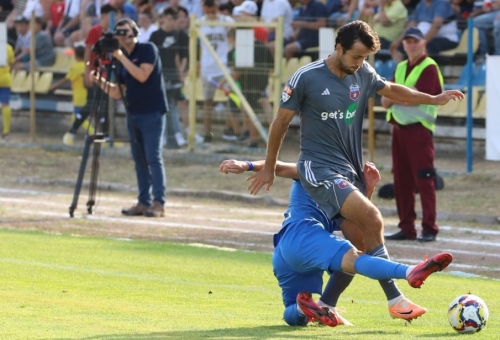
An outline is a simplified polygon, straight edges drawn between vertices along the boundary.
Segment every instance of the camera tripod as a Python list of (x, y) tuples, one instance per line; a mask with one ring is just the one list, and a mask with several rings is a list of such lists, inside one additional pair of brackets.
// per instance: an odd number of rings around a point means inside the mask
[[(87, 135), (85, 139), (85, 143), (77, 179), (75, 186), (73, 200), (69, 208), (69, 213), (70, 217), (74, 217), (74, 211), (76, 210), (85, 172), (86, 167), (90, 152), (91, 147), (93, 146), (92, 162), (91, 169), (91, 176), (89, 186), (89, 197), (87, 203), (87, 212), (92, 215), (95, 201), (99, 168), (99, 161), (101, 150), (101, 144), (108, 142), (112, 142), (108, 134), (108, 122), (109, 114), (108, 109), (109, 97), (106, 93), (106, 87), (104, 91), (98, 86), (94, 85), (93, 90), (93, 99), (90, 110), (89, 120), (94, 119), (95, 125), (95, 133), (91, 135)], [(115, 59), (98, 58), (96, 60), (95, 70), (100, 69), (99, 75), (105, 74), (108, 79), (113, 76), (117, 76), (116, 67), (116, 63)]]

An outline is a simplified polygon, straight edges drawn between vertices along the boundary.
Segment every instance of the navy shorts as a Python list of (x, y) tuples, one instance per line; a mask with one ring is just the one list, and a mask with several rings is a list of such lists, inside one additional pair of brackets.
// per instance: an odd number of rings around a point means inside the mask
[(11, 89), (9, 88), (7, 88), (3, 87), (5, 88), (0, 88), (0, 103), (2, 103), (9, 104), (10, 100), (11, 93)]

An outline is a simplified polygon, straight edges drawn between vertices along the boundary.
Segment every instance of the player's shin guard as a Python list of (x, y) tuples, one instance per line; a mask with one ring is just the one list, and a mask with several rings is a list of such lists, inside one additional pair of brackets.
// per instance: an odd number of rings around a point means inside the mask
[(286, 323), (291, 326), (306, 326), (308, 322), (307, 317), (303, 314), (299, 313), (297, 306), (297, 304), (293, 303), (295, 304), (290, 305), (285, 309), (284, 314), (283, 316)]
[(362, 255), (357, 258), (354, 265), (356, 272), (360, 274), (368, 277), (373, 279), (380, 280), (393, 278), (400, 279), (406, 279), (406, 271), (408, 266), (394, 262), (381, 258), (368, 255)]

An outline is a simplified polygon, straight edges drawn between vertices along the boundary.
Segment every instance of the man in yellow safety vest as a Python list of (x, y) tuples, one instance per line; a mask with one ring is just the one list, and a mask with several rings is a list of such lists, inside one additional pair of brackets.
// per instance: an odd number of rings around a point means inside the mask
[[(399, 219), (399, 225), (400, 231), (394, 234), (385, 236), (386, 240), (417, 240), (423, 242), (435, 241), (438, 230), (436, 223), (436, 205), (434, 155), (433, 135), (438, 109), (438, 105), (408, 105), (396, 102), (386, 97), (382, 97), (382, 105), (388, 109), (386, 120), (393, 125), (392, 134), (392, 155), (394, 182), (394, 191)], [(421, 31), (415, 27), (411, 27), (406, 30), (403, 40), (403, 47), (409, 59), (399, 63), (396, 68), (393, 81), (431, 95), (436, 95), (442, 92), (443, 78), (436, 62), (426, 54), (426, 41)], [(415, 226), (416, 215), (415, 210), (415, 194), (418, 189), (420, 195), (423, 214), (422, 221), (422, 233), (418, 238)]]

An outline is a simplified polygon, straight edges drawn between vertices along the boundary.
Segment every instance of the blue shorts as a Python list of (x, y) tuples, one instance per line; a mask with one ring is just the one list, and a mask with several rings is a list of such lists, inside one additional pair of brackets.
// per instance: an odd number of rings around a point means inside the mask
[(9, 104), (10, 102), (11, 90), (12, 89), (3, 87), (1, 88), (0, 89), (0, 103)]
[(83, 107), (78, 106), (74, 106), (74, 114), (76, 118), (76, 119), (80, 119), (82, 118), (81, 113), (81, 111)]
[(286, 307), (296, 302), (296, 297), (299, 292), (306, 290), (312, 293), (321, 294), (323, 286), (323, 275), (325, 271), (334, 270), (341, 270), (341, 266), (342, 260), (346, 252), (354, 246), (348, 241), (340, 238), (330, 233), (324, 229), (322, 224), (313, 219), (304, 219), (287, 224), (274, 252), (272, 261), (274, 274), (278, 281), (279, 285), (282, 289), (283, 302)]

